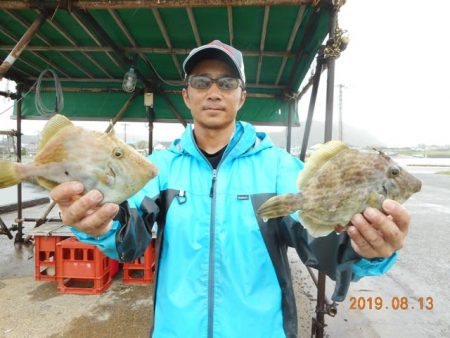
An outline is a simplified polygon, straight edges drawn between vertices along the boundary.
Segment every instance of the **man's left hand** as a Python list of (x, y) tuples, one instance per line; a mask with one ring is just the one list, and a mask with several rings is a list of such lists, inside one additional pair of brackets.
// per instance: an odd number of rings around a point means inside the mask
[(350, 238), (353, 249), (361, 256), (368, 259), (379, 257), (389, 257), (396, 251), (402, 248), (408, 231), (410, 220), (409, 212), (402, 205), (395, 201), (387, 199), (382, 206), (385, 214), (374, 208), (368, 208), (361, 214), (357, 214), (352, 218), (351, 223), (355, 226), (350, 226), (347, 231)]

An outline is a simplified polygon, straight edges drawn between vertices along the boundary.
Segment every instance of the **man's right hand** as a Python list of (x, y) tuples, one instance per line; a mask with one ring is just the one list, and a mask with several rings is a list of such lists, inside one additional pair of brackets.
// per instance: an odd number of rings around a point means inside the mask
[(50, 191), (52, 200), (57, 203), (61, 212), (61, 217), (64, 225), (69, 225), (83, 232), (93, 236), (99, 236), (105, 234), (111, 227), (112, 221), (119, 209), (118, 205), (113, 203), (109, 203), (99, 206), (103, 198), (102, 194), (97, 190), (92, 190), (83, 195), (84, 187), (82, 183), (75, 181), (61, 183)]

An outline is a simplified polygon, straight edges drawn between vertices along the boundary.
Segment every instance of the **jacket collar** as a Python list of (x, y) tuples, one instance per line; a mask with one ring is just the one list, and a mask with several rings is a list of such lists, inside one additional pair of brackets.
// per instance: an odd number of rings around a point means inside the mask
[[(233, 158), (248, 154), (252, 154), (273, 146), (273, 144), (269, 136), (261, 132), (256, 132), (254, 126), (246, 122), (241, 121), (237, 121), (235, 131), (225, 151), (225, 156), (228, 158)], [(187, 153), (195, 157), (201, 157), (199, 149), (195, 142), (193, 134), (193, 125), (189, 124), (180, 139), (176, 139), (170, 146), (169, 150), (176, 153)]]

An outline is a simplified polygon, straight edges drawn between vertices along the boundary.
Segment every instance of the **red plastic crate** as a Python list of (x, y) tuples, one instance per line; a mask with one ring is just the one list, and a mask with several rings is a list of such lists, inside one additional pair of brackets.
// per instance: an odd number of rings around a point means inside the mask
[(117, 274), (119, 270), (120, 266), (118, 261), (110, 258), (110, 262), (111, 270), (110, 272), (111, 278), (114, 278)]
[(34, 236), (35, 244), (34, 252), (35, 262), (35, 279), (42, 281), (55, 281), (57, 273), (56, 272), (56, 244), (61, 241), (67, 238), (67, 236)]
[(110, 259), (93, 245), (83, 243), (74, 238), (69, 238), (58, 243), (57, 248), (56, 261), (58, 289), (61, 293), (80, 294), (101, 294), (109, 287), (112, 281), (111, 266)]
[(153, 239), (150, 244), (147, 248), (143, 256), (142, 256), (131, 263), (123, 263), (123, 283), (129, 283), (150, 284), (153, 282), (155, 265), (155, 242)]

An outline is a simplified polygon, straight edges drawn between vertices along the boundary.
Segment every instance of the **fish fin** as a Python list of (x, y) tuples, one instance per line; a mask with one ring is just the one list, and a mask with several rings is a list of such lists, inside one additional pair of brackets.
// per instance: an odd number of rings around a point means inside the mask
[(38, 151), (40, 151), (57, 132), (64, 128), (68, 126), (73, 126), (73, 124), (69, 119), (62, 115), (58, 114), (56, 114), (47, 122), (41, 134), (40, 140), (38, 146)]
[(326, 236), (334, 231), (335, 231), (335, 226), (330, 226), (330, 224), (321, 222), (316, 219), (311, 218), (304, 214), (300, 214), (300, 220), (303, 227), (307, 230), (308, 234), (315, 238), (319, 237), (323, 237)]
[(18, 173), (17, 168), (18, 164), (13, 162), (2, 160), (0, 160), (0, 188), (4, 188), (8, 187), (13, 186), (20, 183), (22, 180)]
[(257, 211), (257, 215), (264, 219), (268, 219), (288, 215), (301, 209), (303, 203), (303, 199), (301, 194), (283, 194), (285, 195), (276, 196), (271, 198), (262, 204)]
[(297, 180), (297, 186), (299, 190), (303, 190), (304, 187), (311, 177), (313, 177), (318, 170), (331, 158), (340, 152), (348, 148), (349, 147), (342, 142), (337, 140), (333, 140), (324, 144), (319, 148), (309, 157), (307, 161), (304, 169), (300, 171)]
[(36, 177), (36, 180), (39, 185), (49, 190), (51, 190), (58, 185), (58, 183), (47, 179), (42, 177)]

